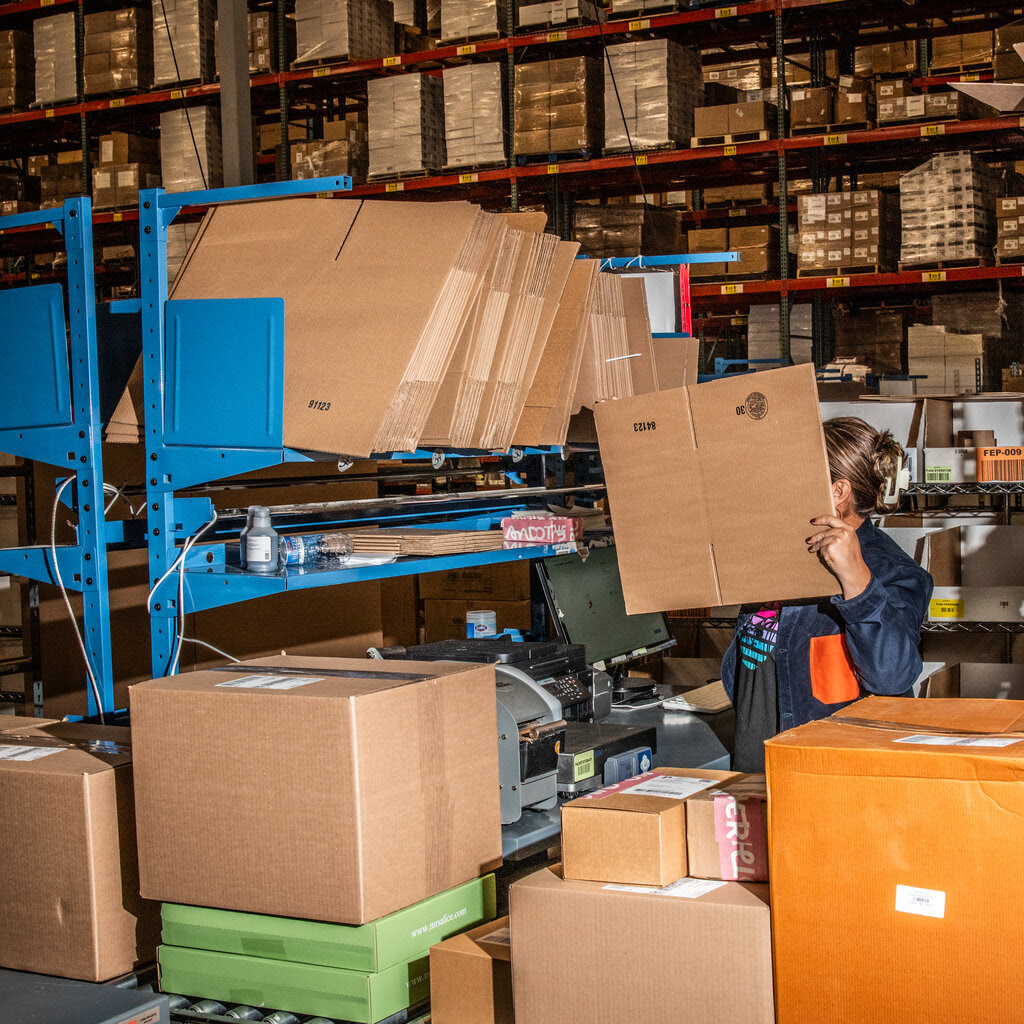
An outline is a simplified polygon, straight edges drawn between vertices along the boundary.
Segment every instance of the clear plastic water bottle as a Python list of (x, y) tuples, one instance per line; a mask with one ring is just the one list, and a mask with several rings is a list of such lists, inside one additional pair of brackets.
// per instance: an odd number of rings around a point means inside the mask
[(342, 563), (353, 550), (350, 535), (342, 531), (331, 531), (319, 534), (286, 536), (280, 539), (280, 564), (284, 566), (305, 566), (325, 567)]

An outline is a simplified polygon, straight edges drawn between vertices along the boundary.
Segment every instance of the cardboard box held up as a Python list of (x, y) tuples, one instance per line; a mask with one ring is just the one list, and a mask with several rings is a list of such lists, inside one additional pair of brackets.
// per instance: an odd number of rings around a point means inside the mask
[(0, 858), (5, 874), (0, 901), (0, 967), (92, 981), (105, 981), (153, 959), (159, 932), (159, 906), (139, 898), (129, 729), (43, 721), (39, 719), (5, 716), (0, 717)]
[(770, 868), (778, 1023), (830, 1020), (916, 1024), (922, 1021), (1010, 1021), (1020, 1018), (1019, 986), (1008, 984), (1008, 960), (1019, 946), (1021, 887), (1019, 856), (1024, 834), (1024, 702), (1003, 700), (916, 700), (870, 697), (826, 719), (784, 733), (766, 744), (766, 767), (771, 800)]
[(631, 614), (672, 609), (827, 596), (840, 592), (836, 579), (806, 547), (805, 540), (813, 531), (810, 520), (833, 512), (830, 481), (813, 366), (807, 364), (600, 404), (595, 412), (626, 609)]
[[(556, 869), (544, 869), (515, 883), (509, 892), (516, 1019), (531, 1024), (622, 1024), (627, 1021), (649, 1024), (679, 1024), (682, 1020), (708, 1024), (774, 1024), (768, 887), (683, 878), (671, 892), (635, 890), (593, 882), (563, 880)], [(803, 1023), (822, 1019), (811, 1014)]]
[(150, 899), (349, 924), (363, 924), (481, 875), (501, 859), (497, 747), (479, 740), (496, 734), (493, 666), (405, 662), (393, 665), (353, 659), (275, 657), (141, 683), (131, 688), (141, 889)]

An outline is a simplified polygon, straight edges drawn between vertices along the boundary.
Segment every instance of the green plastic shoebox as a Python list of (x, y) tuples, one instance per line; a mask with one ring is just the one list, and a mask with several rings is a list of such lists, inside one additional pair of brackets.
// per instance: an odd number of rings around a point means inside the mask
[(164, 903), (162, 910), (162, 941), (168, 945), (251, 956), (365, 972), (379, 972), (427, 953), (433, 944), (496, 918), (496, 892), (494, 875), (486, 875), (360, 927)]
[(427, 999), (429, 995), (429, 956), (421, 956), (407, 963), (400, 963), (376, 974), (234, 954), (163, 945), (158, 950), (161, 991), (217, 1000), (228, 1004), (237, 1003), (368, 1024), (374, 1024)]

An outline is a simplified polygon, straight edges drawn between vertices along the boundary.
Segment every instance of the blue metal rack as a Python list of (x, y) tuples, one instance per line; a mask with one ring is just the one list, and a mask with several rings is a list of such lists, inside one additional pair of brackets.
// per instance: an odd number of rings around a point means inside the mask
[[(147, 479), (147, 513), (151, 599), (151, 646), (153, 675), (167, 675), (175, 661), (178, 616), (282, 592), (476, 565), (534, 558), (557, 553), (556, 548), (538, 547), (430, 558), (403, 558), (391, 564), (320, 570), (290, 567), (272, 575), (249, 574), (230, 562), (226, 543), (196, 543), (183, 553), (184, 543), (215, 518), (210, 499), (179, 497), (175, 492), (198, 484), (286, 463), (330, 458), (292, 450), (283, 445), (284, 304), (281, 298), (195, 300), (168, 299), (166, 246), (168, 227), (183, 207), (345, 191), (351, 188), (350, 178), (340, 177), (176, 194), (157, 189), (140, 191), (141, 301), (115, 304), (118, 312), (141, 312)], [(526, 505), (514, 502), (499, 508), (464, 512), (431, 525), (444, 528), (483, 529)], [(448, 456), (492, 454), (420, 451), (382, 454), (381, 458), (430, 458), (438, 468)], [(556, 449), (514, 449), (513, 463), (530, 453), (552, 454)], [(338, 518), (332, 524), (340, 527), (355, 520)], [(386, 519), (406, 520), (403, 514)]]
[(0, 449), (22, 458), (46, 463), (66, 471), (57, 488), (72, 488), (73, 500), (63, 502), (77, 511), (77, 542), (73, 544), (0, 549), (0, 571), (80, 591), (83, 599), (83, 643), (99, 694), (99, 703), (89, 687), (89, 714), (114, 710), (106, 548), (110, 535), (104, 517), (104, 505), (91, 203), (89, 198), (74, 198), (58, 208), (0, 218), (0, 229), (51, 224), (62, 235), (67, 255), (67, 294), (58, 282), (0, 291), (0, 367)]

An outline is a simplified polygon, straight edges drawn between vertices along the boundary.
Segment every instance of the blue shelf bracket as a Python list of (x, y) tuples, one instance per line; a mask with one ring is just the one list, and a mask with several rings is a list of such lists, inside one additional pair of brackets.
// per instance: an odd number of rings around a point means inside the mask
[[(83, 610), (82, 635), (87, 657), (98, 686), (100, 707), (87, 687), (89, 713), (114, 711), (106, 547), (108, 534), (104, 513), (99, 384), (91, 200), (81, 197), (68, 200), (60, 208), (0, 218), (0, 230), (35, 224), (51, 224), (63, 237), (67, 254), (67, 291), (59, 284), (34, 285), (0, 291), (0, 316), (5, 327), (0, 335), (0, 450), (57, 467), (64, 475), (72, 476), (77, 514), (77, 545), (57, 548), (58, 563), (66, 588), (82, 591)], [(0, 564), (7, 571), (35, 580), (54, 582), (52, 554), (47, 547), (0, 551)]]

